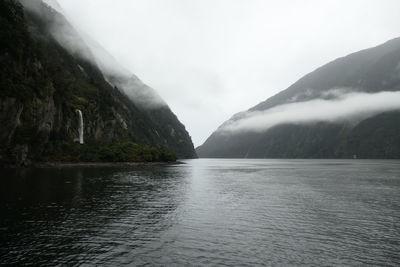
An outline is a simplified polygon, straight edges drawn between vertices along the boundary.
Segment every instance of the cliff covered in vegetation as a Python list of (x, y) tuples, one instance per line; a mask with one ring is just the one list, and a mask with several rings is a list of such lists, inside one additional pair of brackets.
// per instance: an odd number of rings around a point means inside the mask
[[(4, 164), (26, 165), (33, 161), (70, 160), (101, 161), (129, 160), (138, 161), (169, 160), (178, 158), (190, 158), (196, 156), (191, 139), (184, 127), (165, 103), (154, 106), (147, 106), (140, 101), (141, 94), (129, 94), (130, 91), (149, 95), (145, 90), (151, 89), (138, 82), (136, 76), (131, 76), (137, 83), (128, 83), (121, 81), (128, 76), (114, 75), (114, 82), (99, 65), (89, 47), (82, 41), (80, 45), (85, 51), (75, 51), (66, 45), (60, 35), (65, 33), (55, 31), (57, 24), (67, 25), (70, 33), (79, 36), (61, 14), (38, 0), (26, 0), (19, 2), (12, 0), (1, 0), (0, 6), (0, 162)], [(79, 136), (79, 123), (78, 109), (83, 115), (84, 145), (75, 144)], [(133, 156), (120, 156), (130, 150)]]

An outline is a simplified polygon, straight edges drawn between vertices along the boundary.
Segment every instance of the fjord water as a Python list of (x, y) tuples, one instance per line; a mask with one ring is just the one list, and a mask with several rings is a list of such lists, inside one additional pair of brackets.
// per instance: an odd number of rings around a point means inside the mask
[(1, 170), (0, 219), (0, 263), (6, 265), (10, 264), (55, 265), (60, 264), (129, 265), (162, 265), (177, 266), (200, 265), (253, 266), (257, 265), (352, 266), (364, 265), (379, 266), (400, 266), (400, 161), (350, 160), (255, 160), (201, 159), (185, 161), (184, 165), (129, 167), (95, 167), (19, 170)]

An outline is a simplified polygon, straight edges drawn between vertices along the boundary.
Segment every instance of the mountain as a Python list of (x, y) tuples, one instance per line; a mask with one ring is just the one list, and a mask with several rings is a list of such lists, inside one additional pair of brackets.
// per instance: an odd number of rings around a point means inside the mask
[[(359, 116), (334, 120), (330, 119), (310, 121), (306, 123), (291, 119), (273, 124), (269, 121), (259, 121), (258, 130), (248, 130), (228, 131), (224, 130), (234, 125), (235, 127), (252, 115), (265, 114), (265, 118), (276, 119), (276, 117), (267, 117), (268, 113), (281, 114), (290, 107), (300, 107), (307, 110), (307, 104), (314, 105), (319, 102), (334, 105), (347, 97), (358, 94), (373, 100), (378, 97), (380, 92), (400, 92), (400, 38), (396, 38), (376, 47), (360, 51), (335, 60), (306, 75), (285, 90), (264, 101), (244, 112), (238, 113), (222, 125), (207, 139), (205, 143), (196, 149), (199, 157), (256, 158), (400, 158), (400, 113), (396, 107), (386, 110), (383, 104), (381, 113), (376, 110), (367, 116), (361, 112)], [(261, 130), (264, 124), (272, 125)], [(291, 116), (298, 116), (292, 111)], [(366, 103), (366, 111), (370, 103)], [(317, 108), (314, 113), (320, 112)], [(355, 100), (354, 107), (358, 104)]]
[[(2, 126), (0, 133), (0, 164), (26, 165), (30, 162), (55, 160), (68, 161), (91, 161), (111, 159), (115, 160), (122, 159), (132, 151), (139, 153), (131, 160), (164, 160), (174, 154), (181, 158), (191, 158), (196, 156), (191, 139), (184, 126), (154, 90), (144, 84), (135, 76), (117, 65), (101, 47), (88, 43), (61, 14), (40, 0), (0, 0), (0, 122)], [(84, 145), (76, 144), (80, 131), (80, 111), (83, 118)]]

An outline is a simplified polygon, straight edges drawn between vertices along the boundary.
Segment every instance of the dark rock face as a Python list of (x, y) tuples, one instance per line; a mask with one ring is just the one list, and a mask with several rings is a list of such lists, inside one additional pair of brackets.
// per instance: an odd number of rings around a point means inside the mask
[[(261, 133), (249, 132), (222, 134), (217, 130), (210, 136), (204, 144), (196, 149), (199, 157), (256, 158), (350, 158), (354, 157), (363, 158), (400, 158), (400, 112), (386, 112), (354, 124), (340, 122), (334, 123), (324, 122), (294, 125), (290, 124), (278, 125)], [(320, 98), (329, 99), (329, 91), (336, 88), (344, 88), (346, 92), (342, 93), (356, 92), (375, 93), (383, 91), (400, 91), (400, 37), (376, 47), (361, 51), (333, 61), (306, 75), (285, 90), (248, 110), (249, 112), (256, 111), (264, 111), (282, 104), (302, 102)], [(238, 120), (244, 113), (237, 113), (227, 123)]]
[(99, 145), (112, 142), (130, 141), (173, 152), (180, 158), (191, 158), (196, 156), (191, 139), (183, 125), (166, 105), (150, 109), (135, 104), (122, 90), (106, 81), (102, 72), (95, 62), (87, 59), (94, 56), (90, 54), (83, 57), (66, 49), (58, 43), (49, 28), (53, 21), (65, 20), (61, 15), (37, 0), (22, 1), (40, 9), (40, 14), (24, 8), (19, 2), (12, 0), (1, 0), (0, 5), (0, 121), (1, 125), (0, 138), (0, 162), (7, 164), (25, 165), (32, 161), (41, 160), (58, 151), (59, 144), (73, 142), (78, 136), (79, 119), (76, 110), (82, 110), (84, 123), (85, 142)]

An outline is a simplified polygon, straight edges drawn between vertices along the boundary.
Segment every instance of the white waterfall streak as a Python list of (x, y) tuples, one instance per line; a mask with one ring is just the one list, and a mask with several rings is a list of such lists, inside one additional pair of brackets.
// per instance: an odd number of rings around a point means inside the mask
[(83, 131), (83, 126), (84, 128), (83, 122), (83, 118), (81, 110), (78, 110), (77, 108), (76, 112), (78, 113), (79, 117), (79, 130), (78, 128), (79, 134), (79, 143), (82, 144), (84, 143), (83, 134), (84, 134)]

